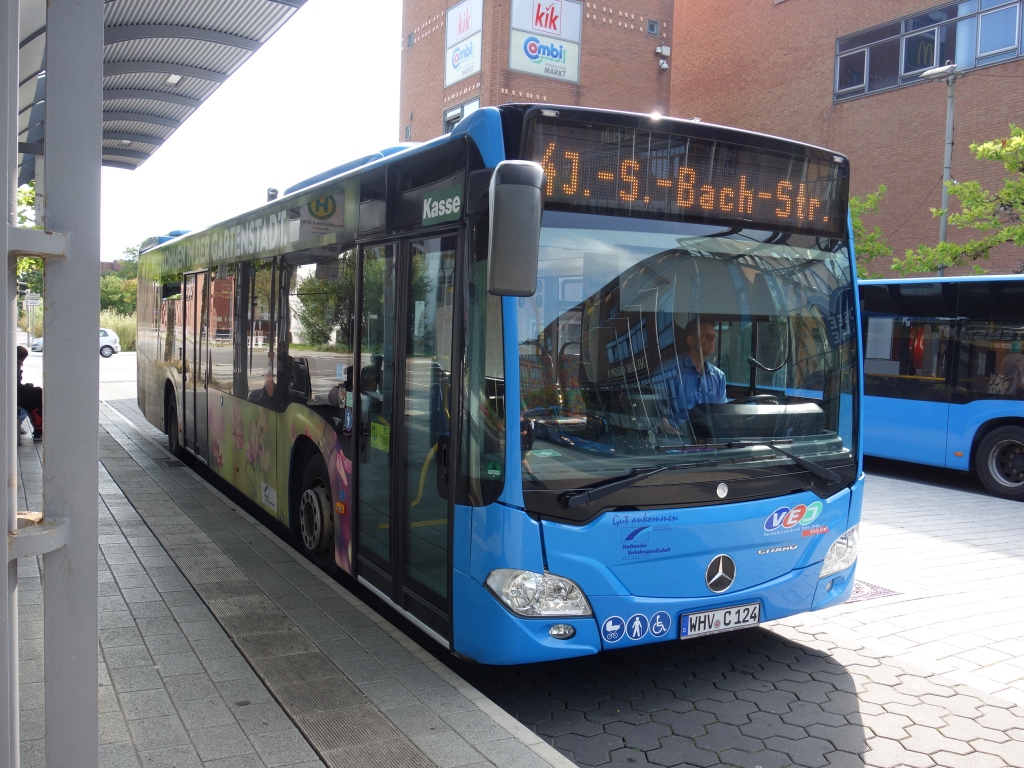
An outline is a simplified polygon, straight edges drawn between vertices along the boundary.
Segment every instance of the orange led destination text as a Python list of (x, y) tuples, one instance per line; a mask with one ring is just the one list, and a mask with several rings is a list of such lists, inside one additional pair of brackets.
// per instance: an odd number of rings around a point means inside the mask
[[(748, 184), (748, 175), (739, 175), (737, 182), (731, 185), (698, 184), (696, 169), (684, 165), (679, 167), (675, 178), (653, 178), (648, 186), (670, 190), (675, 187), (674, 203), (679, 209), (747, 216), (753, 216), (756, 203), (761, 217), (766, 215), (781, 219), (828, 222), (828, 215), (822, 215), (822, 201), (808, 195), (806, 183), (779, 180), (771, 190), (760, 189)], [(552, 156), (558, 151), (554, 142), (548, 144), (540, 161), (545, 173), (545, 192), (548, 197), (555, 196), (557, 176), (559, 196), (591, 196), (591, 190), (581, 187), (580, 152), (565, 149), (561, 154), (566, 162), (560, 174)], [(616, 197), (623, 202), (632, 203), (640, 199), (640, 192), (645, 180), (639, 161), (631, 158), (620, 161), (618, 171), (600, 170), (595, 172), (596, 180), (603, 182), (617, 182)], [(644, 196), (641, 202), (648, 203), (651, 197)]]

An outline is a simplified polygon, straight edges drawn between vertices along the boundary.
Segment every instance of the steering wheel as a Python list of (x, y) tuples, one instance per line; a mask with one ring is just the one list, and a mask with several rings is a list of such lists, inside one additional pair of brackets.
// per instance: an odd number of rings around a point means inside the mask
[(778, 396), (774, 394), (757, 394), (743, 397), (742, 400), (744, 404), (755, 404), (778, 405), (779, 401)]

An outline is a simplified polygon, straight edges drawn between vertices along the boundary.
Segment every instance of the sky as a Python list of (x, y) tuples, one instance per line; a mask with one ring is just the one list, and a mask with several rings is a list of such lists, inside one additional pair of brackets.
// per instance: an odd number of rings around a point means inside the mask
[(399, 84), (401, 29), (401, 0), (358, 3), (347, 0), (308, 0), (273, 37), (230, 77), (138, 170), (102, 169), (102, 215), (101, 260), (118, 260), (124, 249), (152, 236), (178, 229), (196, 230), (265, 204), (267, 187), (283, 190), (297, 182), (352, 159), (399, 142)]

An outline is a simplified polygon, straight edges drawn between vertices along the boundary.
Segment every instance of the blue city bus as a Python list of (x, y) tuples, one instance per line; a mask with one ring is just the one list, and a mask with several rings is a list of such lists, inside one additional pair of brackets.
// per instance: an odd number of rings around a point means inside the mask
[(859, 435), (861, 385), (856, 283), (848, 216), (848, 160), (839, 154), (783, 139), (691, 121), (581, 108), (509, 104), (477, 110), (442, 138), (361, 158), (287, 190), (283, 198), (221, 224), (151, 245), (139, 258), (138, 403), (150, 422), (166, 431), (172, 452), (193, 456), (291, 531), (307, 557), (327, 572), (348, 574), (452, 652), (487, 664), (513, 664), (571, 657), (730, 630), (838, 604), (852, 592), (863, 484)]
[(1012, 275), (862, 281), (859, 288), (863, 322), (865, 379), (864, 452), (869, 455), (965, 471), (974, 471), (990, 494), (1024, 501), (1024, 278)]

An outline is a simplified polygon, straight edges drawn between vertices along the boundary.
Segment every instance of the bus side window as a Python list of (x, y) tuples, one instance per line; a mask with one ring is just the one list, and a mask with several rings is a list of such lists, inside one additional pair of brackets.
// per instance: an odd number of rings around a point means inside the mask
[(236, 265), (222, 265), (211, 272), (211, 305), (209, 325), (210, 373), (209, 381), (211, 388), (224, 392), (232, 392), (233, 354), (233, 331), (235, 324), (234, 299), (236, 279)]
[(863, 310), (865, 395), (902, 399), (948, 403), (951, 390), (952, 352), (957, 313), (955, 296), (941, 286), (894, 285), (865, 287)]
[(301, 400), (313, 406), (345, 407), (346, 401), (346, 383), (353, 365), (352, 347), (354, 332), (353, 316), (355, 292), (355, 250), (350, 250), (330, 259), (300, 265), (290, 270), (287, 299), (289, 345), (288, 352), (296, 373), (289, 385), (289, 397), (292, 401)]
[(275, 355), (278, 311), (276, 291), (276, 278), (273, 261), (268, 259), (237, 264), (238, 278), (235, 294), (236, 331), (235, 336), (234, 395), (265, 407), (275, 407), (277, 400), (277, 360)]
[(1024, 286), (1011, 282), (964, 282), (959, 287), (959, 316), (967, 319), (962, 322), (957, 371), (956, 401), (1009, 398), (1024, 399), (1024, 300)]

